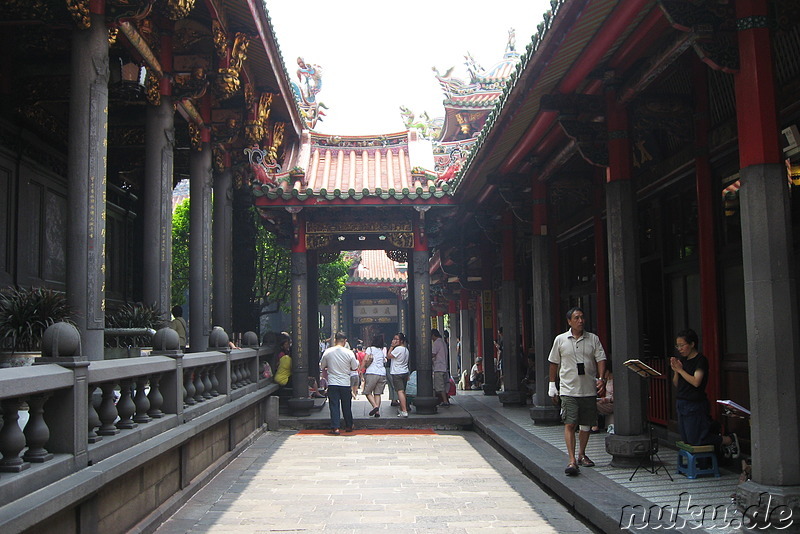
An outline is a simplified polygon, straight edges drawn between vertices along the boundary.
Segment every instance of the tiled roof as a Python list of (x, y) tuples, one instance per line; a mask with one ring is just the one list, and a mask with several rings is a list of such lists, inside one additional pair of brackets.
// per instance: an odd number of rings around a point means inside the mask
[(346, 284), (349, 286), (360, 285), (405, 285), (407, 280), (407, 274), (405, 264), (400, 264), (395, 262), (388, 258), (385, 251), (381, 250), (365, 250), (361, 252), (361, 260)]
[(347, 136), (325, 135), (309, 132), (304, 135), (299, 161), (304, 172), (299, 174), (289, 172), (271, 173), (269, 169), (254, 162), (259, 158), (250, 156), (256, 177), (253, 183), (254, 196), (265, 198), (258, 205), (273, 200), (284, 200), (296, 198), (300, 200), (313, 199), (317, 202), (326, 200), (375, 198), (400, 200), (407, 199), (440, 199), (450, 196), (450, 185), (433, 171), (432, 147), (428, 141), (418, 138), (417, 132), (412, 131), (376, 136)]

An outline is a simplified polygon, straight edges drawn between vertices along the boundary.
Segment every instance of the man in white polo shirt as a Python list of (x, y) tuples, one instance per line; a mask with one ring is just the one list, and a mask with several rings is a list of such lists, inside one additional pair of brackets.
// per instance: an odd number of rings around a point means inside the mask
[[(606, 365), (606, 355), (598, 337), (584, 330), (584, 316), (582, 308), (574, 307), (567, 314), (569, 329), (555, 338), (549, 357), (549, 396), (555, 400), (560, 395), (562, 419), (565, 425), (565, 439), (569, 460), (565, 473), (569, 476), (578, 475), (580, 466), (592, 468), (595, 464), (585, 454), (592, 425), (596, 424), (597, 417), (596, 406), (596, 397), (605, 395), (605, 381), (601, 378), (604, 374)], [(575, 452), (575, 427), (579, 425), (579, 453), (576, 461)], [(556, 376), (560, 380), (559, 389), (556, 388)]]
[(337, 332), (334, 338), (334, 346), (325, 350), (320, 361), (320, 369), (328, 372), (328, 394), (331, 424), (330, 434), (340, 436), (340, 417), (344, 416), (345, 432), (353, 432), (352, 397), (350, 383), (350, 372), (358, 369), (358, 362), (353, 352), (345, 347), (347, 339), (344, 334)]

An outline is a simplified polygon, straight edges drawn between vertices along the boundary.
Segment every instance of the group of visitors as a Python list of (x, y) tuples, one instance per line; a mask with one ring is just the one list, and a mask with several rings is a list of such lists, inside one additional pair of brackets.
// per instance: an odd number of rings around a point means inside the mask
[[(351, 374), (363, 370), (365, 381), (364, 393), (373, 408), (368, 414), (373, 417), (380, 417), (381, 396), (388, 381), (392, 385), (398, 396), (399, 417), (408, 417), (407, 399), (405, 392), (409, 377), (409, 354), (404, 333), (395, 333), (388, 351), (384, 346), (384, 337), (381, 333), (373, 339), (360, 363), (353, 351), (346, 348), (347, 338), (343, 333), (336, 333), (334, 337), (334, 345), (324, 351), (320, 360), (320, 369), (328, 374), (328, 393), (331, 427), (329, 434), (340, 435), (342, 417), (345, 432), (353, 432)], [(388, 376), (387, 371), (385, 361), (389, 361)]]

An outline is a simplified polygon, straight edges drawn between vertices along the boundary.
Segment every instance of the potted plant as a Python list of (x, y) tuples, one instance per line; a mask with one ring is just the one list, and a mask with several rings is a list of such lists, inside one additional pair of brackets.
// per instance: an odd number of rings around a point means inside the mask
[[(159, 329), (167, 326), (164, 315), (157, 306), (140, 303), (126, 303), (111, 311), (106, 313), (105, 324), (107, 330), (116, 330), (119, 335), (106, 336), (105, 351), (104, 359), (114, 359), (141, 355), (141, 347), (152, 347), (152, 335)], [(129, 333), (119, 331), (127, 329), (135, 330)]]
[(71, 312), (64, 294), (44, 287), (8, 287), (0, 290), (0, 354), (0, 367), (11, 367), (31, 365), (35, 357), (41, 354), (41, 341), (45, 330), (51, 325), (57, 322), (70, 322)]

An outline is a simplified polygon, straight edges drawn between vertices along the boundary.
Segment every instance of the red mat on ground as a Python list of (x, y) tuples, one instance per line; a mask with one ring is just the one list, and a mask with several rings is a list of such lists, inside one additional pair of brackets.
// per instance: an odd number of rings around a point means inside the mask
[[(345, 432), (342, 428), (341, 432), (341, 436), (358, 435), (436, 435), (436, 432), (432, 428), (414, 429), (395, 429), (387, 428), (385, 429), (356, 429), (352, 432)], [(329, 430), (323, 430), (307, 429), (305, 430), (300, 430), (297, 434), (304, 435), (329, 435)]]

